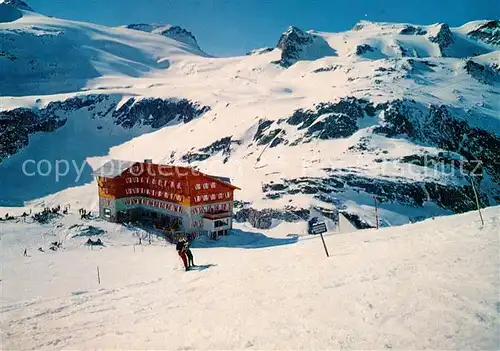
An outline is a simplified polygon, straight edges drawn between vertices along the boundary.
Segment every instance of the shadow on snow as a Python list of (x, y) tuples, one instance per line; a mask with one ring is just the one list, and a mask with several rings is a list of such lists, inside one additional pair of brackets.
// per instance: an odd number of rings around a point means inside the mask
[(234, 229), (226, 236), (221, 236), (215, 241), (209, 239), (204, 236), (193, 241), (192, 248), (212, 248), (219, 247), (237, 248), (254, 249), (270, 247), (284, 245), (293, 244), (298, 241), (298, 237), (282, 238), (272, 238), (260, 233), (244, 231), (239, 229)]

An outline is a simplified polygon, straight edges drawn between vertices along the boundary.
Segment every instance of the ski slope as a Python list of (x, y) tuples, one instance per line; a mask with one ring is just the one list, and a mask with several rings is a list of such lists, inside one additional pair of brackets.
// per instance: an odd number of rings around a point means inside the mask
[[(72, 238), (70, 225), (80, 222), (72, 213), (47, 226), (10, 222), (1, 224), (1, 335), (4, 349), (46, 350), (79, 349), (450, 349), (497, 349), (499, 344), (499, 258), (500, 206), (483, 210), (485, 225), (481, 226), (477, 212), (431, 219), (415, 224), (380, 230), (366, 230), (348, 234), (335, 234), (324, 236), (331, 255), (326, 259), (319, 237), (286, 238), (278, 227), (263, 234), (241, 225), (235, 233), (214, 243), (196, 242), (193, 251), (198, 271), (183, 272), (173, 246), (154, 239), (151, 245), (133, 246), (137, 241), (135, 230), (123, 229), (119, 233), (112, 223), (91, 222), (109, 232), (102, 237), (106, 247), (92, 251), (80, 244), (87, 238)], [(35, 248), (57, 239), (63, 240), (63, 251), (40, 253)], [(100, 269), (101, 285), (97, 284), (96, 267)], [(22, 252), (28, 246), (29, 257), (23, 257)]]
[(120, 27), (114, 28), (44, 16), (35, 12), (0, 3), (0, 41), (2, 45), (1, 53), (8, 52), (8, 60), (0, 60), (0, 95), (7, 96), (42, 95), (65, 93), (88, 90), (87, 86), (101, 77), (112, 77), (119, 79), (146, 77), (156, 71), (166, 70), (174, 62), (191, 57), (204, 57), (208, 56), (197, 45), (186, 43), (163, 36)]

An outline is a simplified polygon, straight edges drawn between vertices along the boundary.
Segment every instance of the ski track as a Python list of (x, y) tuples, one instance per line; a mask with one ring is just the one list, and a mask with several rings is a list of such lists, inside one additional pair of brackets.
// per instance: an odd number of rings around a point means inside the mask
[[(478, 228), (477, 213), (446, 217), (402, 227), (325, 236), (332, 257), (326, 259), (318, 236), (287, 245), (252, 250), (235, 248), (194, 248), (196, 264), (215, 264), (202, 271), (182, 272), (173, 247), (158, 243), (133, 251), (129, 245), (94, 251), (76, 248), (51, 255), (51, 268), (45, 254), (30, 258), (12, 257), (2, 264), (2, 337), (4, 349), (249, 349), (495, 349), (498, 344), (498, 294), (499, 206), (485, 210), (486, 225)], [(95, 264), (100, 265), (102, 284), (97, 286)], [(127, 272), (129, 283), (122, 283), (118, 267)], [(65, 278), (57, 280), (57, 270), (62, 265), (66, 270)], [(67, 288), (67, 280), (72, 280), (71, 289)]]

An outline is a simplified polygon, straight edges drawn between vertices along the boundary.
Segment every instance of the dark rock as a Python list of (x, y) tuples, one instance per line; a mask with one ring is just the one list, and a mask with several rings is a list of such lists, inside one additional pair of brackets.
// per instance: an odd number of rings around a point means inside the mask
[(310, 34), (303, 31), (296, 27), (290, 26), (287, 31), (282, 34), (279, 40), (277, 47), (282, 50), (281, 60), (277, 62), (280, 66), (287, 68), (300, 59), (300, 55), (302, 51), (303, 47), (313, 42), (313, 36)]
[(356, 48), (356, 55), (360, 56), (368, 52), (373, 52), (375, 51), (374, 48), (367, 44), (361, 44), (363, 45), (358, 45)]
[(195, 37), (192, 33), (181, 27), (173, 25), (155, 25), (141, 23), (139, 24), (132, 24), (125, 26), (126, 28), (161, 35), (178, 41), (187, 44), (196, 49), (200, 49)]
[(113, 116), (115, 123), (126, 128), (133, 128), (136, 124), (143, 125), (148, 125), (154, 128), (160, 128), (172, 122), (181, 122), (186, 123), (210, 110), (209, 106), (201, 106), (186, 99), (176, 100), (178, 99), (171, 99), (149, 98), (136, 101), (134, 98), (131, 98), (117, 110), (113, 112)]
[(253, 138), (254, 141), (260, 141), (260, 140), (263, 136), (265, 131), (273, 124), (273, 122), (269, 120), (261, 119), (258, 123), (258, 127), (256, 132)]
[[(305, 32), (296, 27), (290, 26), (281, 36), (277, 46), (282, 52), (280, 60), (273, 62), (285, 68), (289, 67), (301, 59), (310, 60), (314, 60), (326, 56), (332, 56), (336, 55), (335, 50), (329, 46), (327, 42), (321, 37), (317, 35)], [(309, 48), (314, 45), (314, 50), (306, 50)]]
[(416, 27), (409, 25), (407, 26), (401, 30), (399, 34), (404, 35), (423, 35), (427, 34), (427, 31), (424, 29), (420, 27)]
[(36, 113), (29, 109), (23, 108), (17, 108), (13, 110), (0, 112), (0, 129), (2, 132), (2, 136), (0, 139), (0, 164), (6, 158), (14, 154), (28, 145), (30, 135), (39, 132), (52, 132), (66, 124), (66, 118), (60, 118), (53, 114), (47, 109), (36, 112)]
[(474, 78), (482, 83), (490, 85), (494, 85), (500, 83), (500, 66), (496, 63), (488, 65), (484, 65), (476, 62), (472, 59), (468, 59), (466, 63), (465, 68), (468, 74), (469, 74)]
[(264, 54), (270, 52), (274, 50), (276, 48), (269, 47), (265, 47), (267, 48), (255, 49), (251, 51), (246, 53), (247, 56), (252, 56)]
[(249, 222), (254, 227), (260, 229), (269, 229), (272, 225), (272, 219), (287, 221), (288, 222), (293, 222), (303, 220), (307, 220), (309, 217), (309, 210), (289, 206), (285, 206), (284, 210), (270, 209), (256, 210), (252, 208), (244, 208), (239, 210), (234, 217), (235, 221), (240, 222)]
[(438, 44), (440, 50), (443, 57), (446, 57), (446, 48), (448, 47), (455, 42), (454, 36), (453, 35), (447, 23), (441, 23), (440, 26), (438, 33), (434, 36), (430, 36), (429, 39), (432, 42)]
[(474, 30), (466, 34), (471, 37), (484, 42), (491, 45), (500, 45), (500, 20), (493, 20), (487, 22)]
[(345, 114), (340, 113), (338, 114), (333, 114), (322, 120), (310, 126), (306, 132), (306, 136), (312, 137), (314, 136), (320, 139), (332, 139), (349, 137), (353, 134), (358, 130), (357, 119)]
[[(315, 110), (311, 110), (297, 109), (289, 118), (285, 120), (288, 124), (296, 126), (298, 130), (307, 129), (305, 133), (307, 139), (303, 140), (297, 140), (289, 145), (293, 146), (301, 142), (306, 142), (311, 141), (311, 138), (316, 137), (323, 139), (330, 139), (348, 137), (358, 130), (357, 120), (364, 117), (364, 107), (368, 105), (368, 101), (349, 97), (341, 99), (338, 103), (329, 103), (323, 102), (319, 103), (315, 106)], [(331, 115), (317, 122), (315, 121), (326, 114)]]
[(222, 153), (225, 157), (223, 162), (225, 163), (228, 161), (231, 154), (231, 147), (233, 144), (240, 145), (242, 141), (238, 140), (232, 140), (231, 136), (220, 139), (205, 147), (199, 149), (199, 152), (189, 152), (182, 156), (181, 159), (186, 162), (191, 163), (195, 161), (202, 161), (207, 159), (222, 151)]
[(319, 68), (312, 71), (312, 73), (318, 73), (325, 72), (334, 71), (342, 67), (341, 65), (330, 65), (328, 66)]
[(405, 104), (400, 100), (396, 100), (384, 109), (384, 121), (383, 125), (374, 129), (374, 133), (384, 134), (389, 137), (393, 137), (401, 134), (405, 134), (409, 136), (413, 136), (414, 130), (413, 125), (408, 116), (410, 114)]
[(346, 219), (358, 229), (366, 229), (375, 228), (365, 221), (361, 219), (358, 215), (351, 213), (342, 211), (341, 213), (345, 216)]
[(2, 2), (6, 5), (10, 5), (19, 9), (24, 10), (30, 11), (34, 11), (25, 1), (21, 0), (5, 0)]
[(128, 128), (132, 128), (137, 124), (150, 126), (154, 128), (160, 128), (173, 121), (178, 121), (186, 123), (209, 110), (208, 106), (201, 107), (197, 104), (184, 99), (179, 100), (145, 99), (137, 101), (133, 97), (117, 110), (118, 98), (105, 94), (78, 96), (61, 101), (50, 102), (44, 109), (32, 110), (24, 108), (18, 108), (13, 110), (0, 112), (0, 130), (6, 131), (0, 139), (0, 162), (6, 157), (12, 155), (28, 145), (29, 135), (38, 132), (52, 132), (66, 124), (66, 118), (60, 117), (68, 113), (85, 108), (94, 115), (90, 118), (102, 118), (109, 117), (114, 119), (115, 124)]

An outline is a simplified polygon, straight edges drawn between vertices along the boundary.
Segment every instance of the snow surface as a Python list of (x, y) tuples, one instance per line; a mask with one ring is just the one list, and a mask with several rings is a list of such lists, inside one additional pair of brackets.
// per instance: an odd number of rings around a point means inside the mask
[[(444, 104), (465, 111), (468, 124), (500, 135), (500, 119), (497, 87), (483, 84), (465, 72), (463, 57), (478, 52), (485, 52), (473, 60), (493, 62), (498, 59), (498, 49), (466, 38), (462, 27), (450, 29), (457, 40), (450, 49), (458, 57), (441, 57), (437, 44), (430, 42), (428, 37), (437, 26), (418, 26), (429, 32), (425, 35), (399, 35), (408, 24), (360, 22), (363, 26), (343, 33), (313, 33), (322, 38), (336, 51), (336, 55), (297, 63), (286, 70), (272, 63), (280, 58), (280, 49), (258, 55), (224, 58), (207, 57), (182, 43), (159, 35), (123, 28), (109, 28), (92, 24), (51, 18), (23, 10), (23, 17), (15, 22), (0, 24), (0, 41), (7, 44), (7, 51), (18, 58), (13, 61), (0, 58), (0, 110), (18, 107), (42, 108), (49, 103), (87, 94), (108, 94), (119, 106), (129, 98), (186, 98), (212, 108), (201, 117), (186, 124), (176, 124), (154, 131), (149, 127), (141, 126), (126, 130), (114, 124), (111, 118), (94, 118), (93, 112), (107, 112), (108, 106), (65, 112), (68, 123), (54, 133), (38, 133), (30, 136), (29, 146), (0, 164), (0, 202), (7, 206), (38, 206), (70, 203), (96, 209), (96, 185), (92, 180), (90, 167), (86, 164), (84, 175), (77, 181), (74, 166), (67, 175), (55, 183), (54, 175), (27, 177), (21, 173), (24, 160), (49, 160), (53, 166), (58, 159), (74, 160), (79, 167), (86, 162), (96, 168), (110, 158), (129, 160), (151, 159), (155, 162), (185, 164), (181, 157), (189, 150), (203, 148), (219, 139), (230, 136), (242, 143), (232, 151), (230, 161), (225, 164), (220, 153), (205, 161), (190, 164), (209, 174), (228, 175), (242, 190), (236, 194), (237, 199), (250, 202), (254, 208), (279, 207), (288, 204), (307, 207), (311, 197), (287, 196), (277, 201), (265, 199), (261, 188), (263, 183), (301, 177), (325, 177), (324, 168), (347, 169), (375, 179), (400, 177), (409, 182), (426, 180), (438, 183), (464, 185), (467, 180), (413, 165), (398, 163), (397, 158), (426, 151), (436, 156), (442, 149), (412, 143), (404, 139), (383, 137), (372, 133), (373, 127), (381, 123), (383, 116), (367, 117), (359, 122), (361, 129), (349, 138), (316, 141), (291, 147), (266, 148), (252, 141), (260, 118), (275, 121), (288, 117), (298, 108), (310, 109), (318, 102), (335, 102), (346, 96), (368, 99), (376, 104), (400, 98), (413, 99), (423, 106)], [(412, 217), (449, 214), (447, 210), (427, 205), (421, 209), (383, 203), (381, 213), (387, 223), (404, 224)], [(368, 221), (373, 209), (369, 194), (344, 193), (348, 208)], [(379, 152), (353, 153), (348, 149), (369, 135), (374, 150), (386, 150), (393, 161), (377, 163)], [(357, 45), (369, 44), (374, 48), (373, 57), (355, 54)], [(289, 140), (294, 140), (301, 135), (294, 126), (281, 124)], [(27, 45), (36, 49), (28, 55), (17, 57)], [(422, 57), (403, 57), (401, 47)], [(485, 194), (494, 186), (485, 181), (481, 185)], [(36, 60), (35, 69), (30, 68), (30, 59)], [(339, 68), (316, 73), (319, 68)], [(480, 26), (480, 20), (467, 27)], [(17, 39), (12, 43), (8, 40), (12, 35)]]
[[(481, 226), (477, 212), (432, 219), (416, 224), (380, 230), (365, 230), (349, 234), (326, 234), (325, 239), (330, 255), (327, 259), (318, 236), (285, 237), (278, 227), (263, 234), (242, 225), (230, 235), (215, 242), (199, 241), (194, 244), (193, 252), (198, 269), (192, 272), (183, 272), (173, 246), (154, 237), (151, 245), (147, 244), (147, 234), (135, 228), (127, 228), (100, 221), (80, 221), (73, 212), (47, 225), (9, 221), (0, 223), (1, 261), (1, 333), (3, 349), (180, 349), (472, 349), (493, 350), (499, 347), (499, 258), (500, 206), (483, 210), (485, 225)], [(83, 246), (86, 236), (74, 237), (81, 228), (74, 225), (93, 225), (106, 231), (101, 237), (106, 247), (92, 250)], [(37, 248), (56, 240), (64, 242), (62, 251), (38, 252)], [(142, 246), (135, 245), (139, 235), (144, 238)], [(97, 266), (100, 272), (101, 284), (97, 284)], [(28, 247), (28, 257), (23, 257), (23, 249)]]

